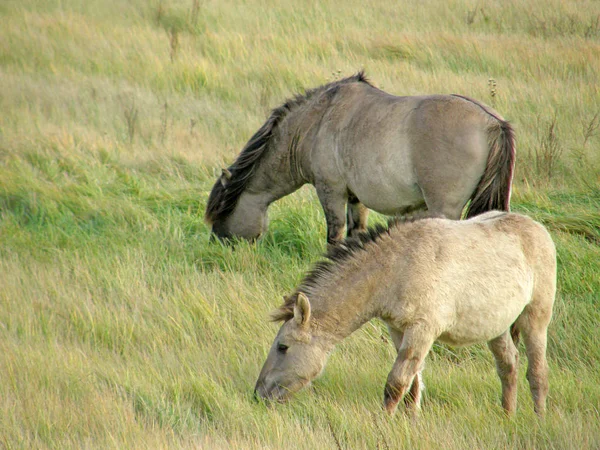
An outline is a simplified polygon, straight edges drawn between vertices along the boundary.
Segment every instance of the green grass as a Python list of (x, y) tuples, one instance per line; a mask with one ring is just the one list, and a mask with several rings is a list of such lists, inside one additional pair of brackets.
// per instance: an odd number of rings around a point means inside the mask
[[(600, 7), (596, 1), (478, 2), (474, 0), (395, 4), (388, 2), (201, 2), (197, 18), (192, 15), (193, 0), (132, 1), (6, 0), (0, 6), (0, 280), (0, 448), (337, 448), (598, 448), (600, 444), (600, 387), (597, 364), (600, 359), (600, 132), (592, 125), (599, 110), (597, 80), (600, 69)], [(504, 419), (499, 403), (500, 387), (486, 346), (458, 350), (436, 345), (425, 370), (426, 393), (422, 416), (416, 422), (399, 413), (391, 419), (381, 412), (383, 384), (395, 356), (382, 323), (369, 323), (336, 349), (323, 376), (288, 404), (268, 408), (252, 400), (252, 389), (277, 327), (267, 321), (268, 313), (293, 289), (325, 248), (325, 223), (313, 189), (307, 187), (271, 207), (269, 233), (257, 244), (238, 243), (235, 249), (210, 242), (203, 215), (207, 194), (222, 165), (231, 162), (271, 109), (295, 93), (363, 69), (376, 85), (395, 94), (462, 93), (491, 104), (515, 125), (519, 147), (512, 208), (542, 221), (550, 230), (558, 247), (559, 289), (549, 343), (551, 386), (548, 417), (542, 422), (534, 416), (522, 365), (519, 383), (519, 406), (515, 419)], [(551, 141), (560, 151), (548, 174), (536, 156)], [(489, 78), (496, 81), (496, 95), (490, 95)]]

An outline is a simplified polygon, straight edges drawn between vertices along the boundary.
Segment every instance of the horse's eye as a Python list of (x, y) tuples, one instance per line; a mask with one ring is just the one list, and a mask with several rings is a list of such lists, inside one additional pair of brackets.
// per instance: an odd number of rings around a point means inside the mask
[(284, 354), (285, 354), (289, 347), (286, 345), (280, 343), (277, 348), (278, 352)]

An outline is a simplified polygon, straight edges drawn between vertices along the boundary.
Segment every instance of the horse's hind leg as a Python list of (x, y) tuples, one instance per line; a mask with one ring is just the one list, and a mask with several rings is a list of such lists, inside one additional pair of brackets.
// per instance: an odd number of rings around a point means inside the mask
[(530, 387), (534, 403), (534, 409), (537, 414), (541, 416), (545, 415), (546, 404), (546, 400), (549, 388), (548, 377), (548, 367), (546, 357), (546, 352), (547, 340), (546, 331), (535, 331), (531, 330), (528, 332), (523, 332), (528, 359), (528, 364), (527, 377)]
[(335, 244), (343, 240), (344, 236), (344, 228), (346, 220), (345, 212), (345, 208), (347, 197), (345, 191), (335, 189), (330, 186), (320, 182), (316, 186), (317, 193), (324, 212), (327, 224), (327, 244)]
[(420, 381), (417, 377), (418, 373), (422, 370), (424, 360), (433, 343), (434, 338), (425, 326), (415, 326), (405, 330), (395, 363), (388, 377), (384, 392), (384, 406), (389, 415), (394, 413), (400, 400), (402, 400), (410, 389), (412, 391), (413, 382), (417, 379), (416, 389), (418, 393), (416, 400), (420, 400)]
[(358, 234), (367, 230), (368, 209), (360, 202), (356, 196), (350, 195), (348, 199), (347, 210), (347, 236), (352, 238), (357, 237)]
[(432, 215), (443, 215), (445, 218), (453, 220), (459, 220), (461, 217), (462, 211), (468, 199), (452, 193), (439, 193), (431, 189), (423, 189), (422, 187), (423, 194), (427, 208), (427, 211)]
[[(456, 220), (460, 219), (464, 207), (474, 192), (485, 169), (488, 151), (486, 147), (481, 147), (478, 142), (466, 142), (463, 147), (436, 148), (436, 152), (422, 152), (416, 162), (417, 170), (418, 184), (420, 188), (428, 210), (433, 215), (443, 214), (448, 219)], [(448, 161), (435, 158), (449, 158)]]
[[(425, 388), (422, 377), (422, 371), (423, 367), (421, 367), (414, 378), (411, 385), (403, 399), (406, 408), (417, 411), (420, 409), (422, 394)], [(388, 329), (394, 343), (397, 352), (399, 352), (403, 341), (403, 333), (393, 328), (388, 325)]]
[(510, 331), (508, 329), (505, 333), (489, 342), (488, 345), (494, 356), (496, 361), (497, 372), (500, 378), (502, 386), (502, 406), (507, 414), (513, 414), (516, 408), (517, 390), (518, 351), (510, 335)]
[(547, 337), (547, 328), (550, 321), (551, 312), (547, 311), (535, 311), (527, 307), (519, 318), (516, 325), (518, 330), (522, 333), (527, 355), (528, 361), (527, 377), (533, 399), (535, 412), (542, 417), (545, 413), (546, 405), (546, 400), (549, 388), (548, 377), (548, 366), (546, 357)]

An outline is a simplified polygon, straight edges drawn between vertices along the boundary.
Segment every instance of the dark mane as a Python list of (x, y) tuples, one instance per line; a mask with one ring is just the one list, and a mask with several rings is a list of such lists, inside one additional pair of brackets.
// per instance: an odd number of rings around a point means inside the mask
[(443, 216), (437, 215), (426, 214), (392, 218), (388, 221), (387, 225), (379, 224), (358, 235), (358, 238), (348, 238), (335, 246), (328, 249), (327, 253), (324, 255), (324, 259), (317, 263), (305, 277), (295, 292), (290, 296), (285, 298), (284, 304), (271, 313), (271, 321), (287, 321), (293, 317), (293, 309), (299, 292), (302, 292), (310, 296), (311, 291), (318, 288), (320, 281), (333, 273), (334, 269), (360, 252), (368, 249), (371, 245), (390, 233), (394, 229), (409, 223), (432, 218), (443, 218)]
[(282, 105), (274, 109), (268, 119), (250, 139), (234, 162), (228, 169), (231, 174), (231, 178), (225, 188), (220, 179), (214, 184), (207, 203), (205, 219), (209, 224), (219, 220), (223, 220), (231, 214), (235, 207), (240, 196), (247, 187), (268, 148), (268, 144), (276, 128), (289, 113), (316, 96), (326, 92), (332, 99), (341, 85), (358, 82), (371, 85), (365, 76), (363, 70), (354, 75), (310, 90), (305, 91), (304, 95), (298, 95), (288, 100)]

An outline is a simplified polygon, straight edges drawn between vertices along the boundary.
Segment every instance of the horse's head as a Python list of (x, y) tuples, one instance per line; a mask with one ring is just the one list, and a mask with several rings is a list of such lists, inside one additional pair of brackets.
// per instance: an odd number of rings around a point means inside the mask
[(243, 238), (249, 240), (257, 239), (260, 235), (266, 231), (268, 222), (266, 211), (266, 207), (251, 194), (243, 191), (244, 186), (240, 187), (240, 183), (232, 179), (232, 173), (227, 169), (223, 169), (222, 173), (215, 183), (209, 196), (205, 217), (206, 222), (212, 225), (212, 234), (222, 240), (230, 238)]
[(314, 324), (311, 325), (311, 308), (309, 300), (303, 293), (299, 293), (293, 302), (286, 301), (285, 305), (275, 312), (274, 320), (285, 320), (274, 341), (256, 384), (255, 395), (267, 400), (285, 401), (294, 393), (301, 389), (321, 373), (326, 363), (330, 347), (326, 339), (314, 334)]

